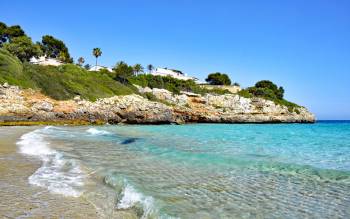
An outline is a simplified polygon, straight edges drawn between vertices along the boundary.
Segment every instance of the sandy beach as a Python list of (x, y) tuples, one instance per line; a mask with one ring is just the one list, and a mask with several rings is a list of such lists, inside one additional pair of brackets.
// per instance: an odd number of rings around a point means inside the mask
[[(0, 135), (1, 139), (0, 144), (0, 195), (1, 199), (0, 204), (0, 217), (3, 218), (64, 218), (97, 218), (98, 215), (94, 207), (82, 198), (75, 198), (52, 194), (46, 189), (28, 184), (28, 177), (33, 174), (33, 172), (41, 166), (41, 161), (34, 158), (24, 156), (17, 152), (18, 148), (17, 147), (16, 142), (21, 135), (35, 129), (35, 127), (26, 127), (16, 128), (0, 127)], [(17, 132), (13, 132), (15, 128)]]

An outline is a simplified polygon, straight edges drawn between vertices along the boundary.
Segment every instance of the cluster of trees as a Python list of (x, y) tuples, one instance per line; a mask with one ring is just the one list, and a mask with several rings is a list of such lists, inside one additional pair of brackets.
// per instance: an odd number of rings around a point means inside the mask
[(41, 48), (40, 50), (40, 45), (36, 44), (33, 43), (30, 37), (28, 37), (19, 25), (9, 26), (2, 22), (0, 22), (0, 47), (1, 47), (7, 50), (11, 53), (16, 56), (22, 61), (28, 61), (32, 56), (37, 57), (41, 55), (42, 53)]
[(202, 88), (198, 85), (192, 80), (186, 80), (188, 81), (176, 79), (172, 77), (168, 76), (167, 77), (161, 76), (156, 76), (149, 74), (142, 74), (137, 76), (131, 77), (128, 79), (130, 83), (138, 85), (144, 87), (156, 88), (165, 89), (171, 91), (172, 93), (179, 94), (181, 90), (182, 91), (192, 92), (197, 93), (204, 93), (204, 89)]
[(42, 41), (37, 44), (39, 44), (41, 49), (45, 55), (46, 57), (55, 58), (56, 58), (66, 63), (73, 63), (73, 59), (70, 56), (68, 49), (63, 41), (55, 38), (54, 37), (49, 35), (46, 35), (42, 37)]
[(56, 58), (64, 62), (72, 64), (73, 60), (70, 56), (68, 49), (64, 43), (64, 42), (49, 35), (42, 36), (42, 41), (34, 43), (31, 38), (26, 35), (24, 31), (19, 25), (9, 26), (2, 22), (0, 22), (0, 47), (1, 47), (7, 50), (12, 54), (18, 57), (22, 62), (29, 61), (33, 57), (39, 58), (37, 57), (44, 55), (47, 57)]
[(284, 96), (284, 89), (282, 86), (278, 87), (277, 85), (272, 82), (268, 80), (263, 80), (256, 83), (255, 86), (249, 87), (243, 90), (241, 90), (239, 94), (246, 97), (252, 97), (252, 96), (265, 98), (266, 99), (275, 100), (273, 101), (283, 100)]
[[(132, 66), (123, 61), (118, 61), (114, 66), (112, 69), (114, 71), (111, 73), (105, 69), (101, 69), (100, 71), (107, 74), (111, 76), (116, 80), (122, 83), (126, 84), (128, 83), (130, 78), (141, 74), (145, 72), (145, 68), (140, 64), (136, 64)], [(99, 48), (94, 48), (93, 47), (92, 54), (96, 59), (95, 65), (97, 66), (98, 62), (97, 63), (98, 59), (102, 54), (102, 50)], [(85, 61), (84, 57), (79, 57), (76, 64), (82, 67)], [(149, 64), (147, 68), (150, 73), (154, 68), (152, 64)], [(90, 66), (91, 65), (87, 64), (83, 67), (86, 69), (90, 69)]]
[[(4, 23), (0, 21), (0, 48), (3, 48), (19, 58), (23, 62), (28, 61), (33, 57), (38, 57), (43, 55), (52, 58), (56, 58), (66, 63), (73, 63), (73, 59), (70, 55), (67, 47), (63, 41), (49, 35), (43, 35), (41, 42), (34, 43), (31, 38), (27, 36), (24, 30), (18, 25), (8, 26)], [(135, 83), (152, 87), (165, 88), (177, 92), (181, 90), (194, 91), (201, 92), (200, 87), (195, 85), (194, 81), (181, 81), (167, 77), (163, 78), (147, 75), (139, 75), (145, 71), (145, 69), (141, 64), (136, 64), (131, 66), (121, 60), (114, 66), (112, 75), (114, 79), (126, 84), (131, 80)], [(244, 96), (255, 96), (273, 100), (283, 100), (284, 95), (284, 91), (283, 87), (279, 87), (271, 81), (265, 80), (256, 83), (254, 87), (249, 87), (241, 91), (240, 94)], [(207, 75), (209, 76), (204, 80), (212, 85), (231, 85), (231, 80), (227, 74), (218, 72)], [(100, 48), (93, 48), (92, 54), (96, 59), (96, 66), (99, 57), (103, 54)], [(85, 63), (85, 59), (82, 57), (77, 58), (77, 65), (81, 66)], [(150, 72), (154, 69), (153, 65), (149, 64), (146, 69)], [(89, 69), (91, 65), (87, 64), (83, 67)], [(240, 84), (234, 83), (235, 86)]]
[(212, 85), (231, 85), (231, 81), (228, 75), (223, 73), (215, 72), (217, 73), (212, 73), (208, 75), (208, 77), (204, 80), (207, 82)]
[[(135, 75), (139, 75), (140, 73), (144, 73), (144, 67), (140, 64), (135, 64), (134, 66), (130, 66), (125, 63), (124, 61), (120, 61), (114, 66), (113, 70), (119, 74), (122, 72), (124, 72), (121, 74), (126, 75), (130, 76)], [(97, 66), (98, 62), (98, 56), (99, 58), (102, 54), (102, 50), (99, 48), (93, 48), (92, 53), (92, 54), (96, 59), (95, 65)], [(77, 61), (77, 65), (82, 66), (84, 65), (85, 60), (83, 57), (79, 57)], [(148, 69), (150, 73), (154, 68), (152, 64), (147, 65), (147, 69)], [(89, 69), (90, 67), (89, 63), (84, 66), (85, 69)], [(123, 78), (125, 78), (125, 76), (120, 77)], [(132, 72), (131, 70), (132, 68)]]
[[(142, 73), (144, 73), (144, 67), (140, 64), (136, 64), (132, 66), (128, 65), (127, 63), (123, 61), (120, 61), (116, 63), (117, 64), (113, 67), (113, 71), (115, 75), (115, 79), (123, 83), (127, 83), (129, 78), (140, 75)], [(148, 69), (150, 73), (154, 68), (152, 64), (147, 65), (147, 69)]]

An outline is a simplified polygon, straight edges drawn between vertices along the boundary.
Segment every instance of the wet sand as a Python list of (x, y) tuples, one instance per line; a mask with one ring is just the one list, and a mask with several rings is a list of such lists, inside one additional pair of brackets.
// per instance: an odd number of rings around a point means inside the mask
[(22, 135), (37, 128), (38, 127), (0, 127), (0, 202), (0, 218), (96, 218), (100, 217), (94, 207), (87, 201), (83, 198), (71, 198), (49, 193), (46, 189), (28, 184), (28, 177), (32, 175), (41, 165), (41, 161), (31, 157), (23, 155), (17, 152), (18, 148), (16, 142)]

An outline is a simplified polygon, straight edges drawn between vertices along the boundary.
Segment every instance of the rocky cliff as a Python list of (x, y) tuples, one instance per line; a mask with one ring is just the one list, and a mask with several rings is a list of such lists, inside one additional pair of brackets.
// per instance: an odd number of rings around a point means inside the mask
[(166, 90), (145, 88), (138, 87), (140, 93), (151, 94), (156, 97), (157, 101), (151, 101), (141, 96), (136, 94), (99, 99), (94, 102), (80, 99), (78, 96), (72, 100), (64, 101), (57, 101), (43, 95), (37, 91), (29, 89), (23, 90), (17, 87), (5, 84), (0, 86), (0, 124), (17, 124), (21, 122), (45, 122), (54, 123), (58, 122), (83, 124), (92, 123), (109, 123), (113, 124), (117, 123), (148, 124), (200, 122), (217, 123), (269, 123), (292, 122), (314, 122), (315, 118), (313, 114), (309, 112), (303, 106), (291, 111), (285, 106), (278, 105), (271, 101), (258, 98), (244, 98), (234, 94), (218, 95), (207, 94), (203, 96), (185, 92), (179, 95), (175, 95)]

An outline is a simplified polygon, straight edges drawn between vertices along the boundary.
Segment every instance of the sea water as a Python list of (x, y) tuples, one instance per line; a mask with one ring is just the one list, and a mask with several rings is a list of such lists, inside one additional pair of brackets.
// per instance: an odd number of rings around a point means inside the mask
[(312, 124), (205, 124), (146, 126), (142, 125), (73, 127), (41, 127), (22, 136), (17, 143), (19, 153), (41, 160), (42, 164), (28, 179), (28, 183), (32, 186), (41, 187), (59, 196), (76, 197), (85, 197), (100, 213), (101, 217), (111, 218), (118, 212), (125, 211), (130, 212), (140, 218), (350, 218), (350, 122), (329, 121)]

